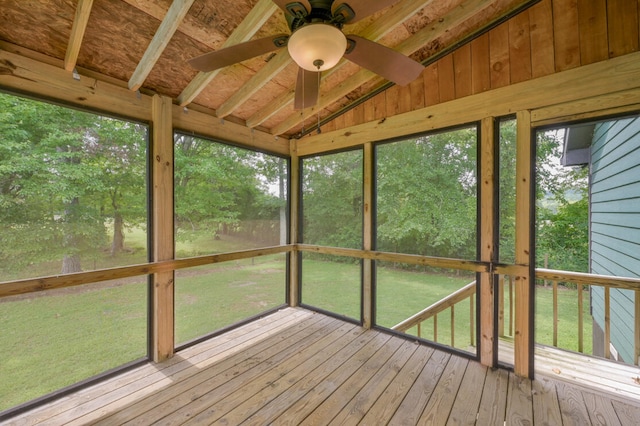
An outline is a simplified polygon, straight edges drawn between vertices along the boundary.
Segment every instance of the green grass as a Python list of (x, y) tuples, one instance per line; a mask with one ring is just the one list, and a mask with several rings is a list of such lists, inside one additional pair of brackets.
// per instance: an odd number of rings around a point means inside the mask
[[(0, 411), (139, 358), (145, 357), (147, 341), (147, 281), (142, 279), (77, 287), (0, 300), (0, 378)], [(276, 255), (181, 270), (176, 274), (176, 343), (183, 343), (279, 305), (285, 301), (285, 255)], [(427, 273), (415, 272), (381, 266), (377, 271), (377, 322), (389, 328), (474, 280), (474, 275), (458, 275), (454, 272)], [(305, 255), (303, 259), (303, 278), (302, 299), (304, 303), (354, 318), (360, 319), (360, 263), (342, 263), (312, 258)], [(577, 350), (577, 290), (560, 290), (560, 329), (559, 346), (572, 350)], [(551, 289), (537, 287), (537, 342), (551, 344), (552, 316)], [(469, 302), (463, 302), (455, 308), (455, 347), (471, 349)], [(450, 345), (451, 315), (446, 311), (438, 317), (438, 342)], [(591, 328), (588, 303), (588, 292), (584, 292), (585, 302), (585, 353), (590, 351)], [(429, 320), (422, 325), (422, 337), (433, 340), (433, 322)]]

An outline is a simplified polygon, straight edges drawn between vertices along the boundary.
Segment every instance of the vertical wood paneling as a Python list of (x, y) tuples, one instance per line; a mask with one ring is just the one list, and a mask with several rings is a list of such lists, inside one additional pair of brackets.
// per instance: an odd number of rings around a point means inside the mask
[(453, 55), (455, 94), (456, 99), (467, 96), (472, 95), (472, 84), (471, 61), (471, 48), (470, 44), (466, 44), (455, 51)]
[(419, 78), (413, 81), (410, 85), (410, 97), (411, 105), (410, 110), (417, 110), (425, 107), (425, 90), (424, 79), (421, 75)]
[(639, 21), (640, 1), (626, 0), (607, 0), (607, 7), (608, 28), (609, 50), (609, 57), (615, 57), (639, 50)]
[(361, 106), (364, 110), (364, 118), (365, 122), (367, 122), (375, 120), (375, 98), (370, 98), (365, 101)]
[(374, 97), (374, 119), (379, 120), (384, 118), (388, 116), (386, 109), (386, 95), (384, 92)]
[(531, 50), (529, 14), (525, 12), (517, 15), (508, 21), (509, 35), (509, 54), (511, 82), (513, 84), (531, 79), (532, 73)]
[(364, 117), (365, 119), (365, 114), (364, 107), (363, 105), (359, 105), (359, 106), (353, 109), (353, 119), (354, 125), (361, 124), (365, 122)]
[(580, 46), (578, 26), (578, 19), (577, 0), (553, 0), (553, 13), (554, 47), (556, 71), (563, 71), (580, 66)]
[(471, 56), (472, 78), (472, 93), (475, 94), (489, 90), (491, 85), (490, 74), (489, 51), (489, 34), (483, 34), (483, 35), (475, 39), (471, 43)]
[(578, 0), (579, 35), (581, 64), (584, 65), (607, 59), (608, 55), (607, 20), (607, 9), (606, 0)]
[(455, 79), (454, 72), (453, 55), (449, 54), (438, 61), (438, 79), (440, 91), (440, 102), (446, 102), (455, 99)]
[(399, 108), (399, 97), (400, 95), (399, 90), (399, 86), (395, 85), (385, 90), (386, 100), (386, 110), (388, 115), (392, 116), (398, 114)]
[(490, 46), (490, 54), (491, 88), (493, 89), (506, 86), (510, 84), (509, 40), (509, 34), (508, 23), (505, 23), (492, 30), (489, 34)]
[(440, 101), (440, 95), (438, 79), (438, 63), (436, 62), (426, 67), (425, 71), (423, 73), (425, 88), (425, 106), (430, 106), (438, 104)]
[(398, 97), (397, 104), (396, 113), (399, 114), (411, 111), (411, 85), (405, 86), (398, 86)]
[(543, 0), (529, 9), (529, 17), (530, 25), (532, 77), (536, 78), (548, 75), (553, 74), (555, 70), (552, 4), (551, 0)]

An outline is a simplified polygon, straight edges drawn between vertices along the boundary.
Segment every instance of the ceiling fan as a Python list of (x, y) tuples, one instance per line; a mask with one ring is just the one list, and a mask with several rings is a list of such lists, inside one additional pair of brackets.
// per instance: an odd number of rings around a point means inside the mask
[(399, 85), (405, 86), (417, 78), (425, 67), (421, 64), (394, 50), (370, 40), (354, 35), (345, 35), (342, 31), (343, 25), (354, 23), (400, 0), (272, 0), (284, 11), (291, 34), (279, 34), (230, 46), (189, 60), (190, 65), (199, 71), (208, 72), (234, 64), (287, 46), (289, 52), (292, 58), (299, 66), (295, 95), (294, 108), (301, 109), (313, 106), (318, 102), (320, 73), (335, 66), (343, 57)]

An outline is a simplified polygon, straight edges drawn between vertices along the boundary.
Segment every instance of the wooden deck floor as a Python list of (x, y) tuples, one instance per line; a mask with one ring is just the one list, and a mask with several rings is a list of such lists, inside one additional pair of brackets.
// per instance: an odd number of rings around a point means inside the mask
[(571, 425), (605, 424), (610, 425), (637, 425), (640, 419), (640, 401), (600, 395), (588, 389), (545, 377), (532, 381), (517, 378), (506, 370), (485, 368), (475, 362), (381, 332), (363, 329), (352, 324), (301, 309), (288, 308), (182, 351), (171, 360), (160, 365), (149, 364), (68, 396), (9, 420), (12, 425), (48, 424), (160, 425), (181, 424), (262, 425), (267, 424), (314, 425), (333, 424), (392, 425), (439, 424), (513, 425), (518, 424)]

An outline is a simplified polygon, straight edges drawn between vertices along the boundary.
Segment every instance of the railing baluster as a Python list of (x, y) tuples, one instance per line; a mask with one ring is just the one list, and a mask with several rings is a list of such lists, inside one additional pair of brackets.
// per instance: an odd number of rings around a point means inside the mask
[(421, 323), (418, 323), (417, 326), (417, 335), (420, 339), (421, 337)]
[(583, 345), (584, 337), (584, 328), (583, 324), (584, 320), (583, 315), (583, 284), (577, 284), (578, 296), (578, 351), (583, 354), (584, 350)]
[(498, 336), (500, 337), (504, 336), (505, 322), (504, 285), (505, 284), (504, 275), (499, 275), (498, 282), (498, 295), (499, 299), (498, 316)]
[(436, 342), (437, 344), (438, 338), (437, 339), (438, 332), (438, 328), (437, 323), (438, 323), (437, 319), (438, 315), (437, 314), (433, 316), (434, 320), (434, 342)]
[(512, 276), (509, 276), (508, 283), (509, 281), (509, 336), (513, 336), (513, 325), (514, 321), (513, 308), (514, 304), (513, 295), (513, 281)]
[(634, 347), (634, 361), (636, 365), (640, 365), (640, 290), (635, 290), (635, 310), (634, 321), (635, 325), (634, 330), (634, 338), (635, 342)]
[(471, 325), (469, 329), (470, 331), (470, 343), (473, 348), (475, 345), (475, 316), (474, 301), (474, 297), (472, 294), (469, 299), (470, 299), (470, 325)]
[(604, 318), (605, 322), (604, 339), (604, 355), (608, 360), (611, 356), (610, 345), (611, 330), (610, 329), (610, 288), (605, 286), (604, 291)]
[(558, 281), (554, 280), (552, 284), (553, 286), (553, 346), (556, 347), (558, 346)]
[(455, 332), (455, 305), (452, 305), (450, 309), (451, 311), (451, 322), (450, 326), (451, 338), (451, 347), (455, 347), (455, 336), (454, 338)]

